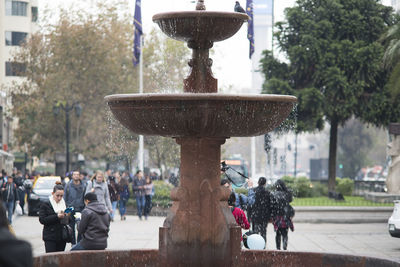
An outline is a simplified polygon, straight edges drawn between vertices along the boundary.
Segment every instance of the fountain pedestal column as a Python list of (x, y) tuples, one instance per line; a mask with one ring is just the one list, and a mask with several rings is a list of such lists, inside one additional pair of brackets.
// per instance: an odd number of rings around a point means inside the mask
[(226, 188), (220, 186), (220, 146), (225, 142), (225, 138), (189, 137), (181, 137), (176, 139), (181, 148), (180, 185), (172, 191), (171, 197), (174, 202), (169, 214), (160, 230), (159, 246), (161, 261), (168, 266), (232, 266), (232, 259), (240, 255), (240, 242), (241, 230), (236, 223), (227, 204), (230, 191)]

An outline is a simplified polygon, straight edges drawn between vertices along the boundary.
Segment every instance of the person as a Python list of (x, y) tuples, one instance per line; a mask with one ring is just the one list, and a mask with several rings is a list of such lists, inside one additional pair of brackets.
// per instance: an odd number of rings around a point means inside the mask
[(154, 189), (152, 181), (149, 175), (146, 178), (146, 184), (144, 185), (145, 193), (145, 198), (144, 215), (146, 220), (148, 219), (148, 215), (149, 215), (152, 208), (152, 201), (153, 189)]
[(119, 201), (119, 211), (121, 216), (121, 220), (126, 220), (126, 215), (125, 217), (126, 211), (126, 205), (129, 199), (130, 195), (128, 183), (128, 178), (122, 177), (121, 178), (118, 189), (119, 189), (120, 200)]
[(7, 211), (8, 219), (10, 226), (12, 223), (12, 217), (14, 210), (14, 208), (15, 204), (19, 205), (19, 196), (17, 191), (17, 187), (13, 180), (14, 180), (12, 176), (8, 176), (7, 178), (7, 182), (3, 184), (1, 188), (1, 192), (3, 203), (4, 206)]
[(81, 237), (79, 234), (76, 239), (76, 233), (75, 229), (76, 221), (74, 215), (77, 212), (81, 212), (85, 206), (83, 198), (84, 197), (86, 186), (82, 182), (80, 178), (80, 174), (78, 170), (74, 170), (72, 173), (72, 178), (65, 187), (64, 198), (67, 207), (73, 207), (74, 211), (71, 214), (69, 224), (73, 231), (73, 238), (71, 243), (72, 245), (76, 244), (76, 240), (80, 241)]
[(251, 206), (251, 220), (253, 224), (253, 231), (259, 234), (263, 237), (266, 243), (266, 238), (267, 226), (271, 216), (270, 193), (265, 187), (266, 183), (266, 177), (260, 177), (258, 181), (258, 186), (254, 190), (254, 202)]
[(241, 194), (236, 193), (234, 189), (232, 187), (231, 182), (227, 179), (225, 178), (221, 180), (221, 186), (223, 186), (227, 188), (232, 192), (235, 194), (235, 207), (237, 207), (243, 210), (246, 210), (249, 203), (249, 199), (254, 197), (253, 196), (254, 192), (252, 188), (251, 189), (252, 185), (251, 179), (246, 182), (249, 184), (248, 196)]
[(114, 221), (114, 216), (116, 212), (118, 202), (120, 195), (119, 197), (118, 188), (118, 184), (117, 184), (115, 176), (110, 176), (109, 179), (108, 189), (110, 194), (110, 199), (112, 207), (111, 220), (112, 221)]
[(22, 210), (22, 214), (24, 214), (25, 197), (26, 191), (24, 186), (24, 182), (25, 178), (23, 177), (22, 172), (18, 170), (15, 175), (14, 177), (14, 181), (17, 187), (17, 191), (19, 202), (19, 204)]
[(108, 184), (106, 183), (104, 175), (102, 171), (99, 170), (95, 172), (95, 173), (87, 184), (86, 191), (85, 193), (92, 192), (96, 193), (98, 201), (106, 205), (107, 208), (109, 212), (110, 213), (114, 212), (113, 211), (110, 199), (110, 196), (108, 188)]
[(29, 242), (17, 239), (14, 234), (10, 230), (10, 226), (6, 215), (6, 211), (3, 204), (0, 199), (0, 261), (0, 266), (15, 267), (33, 267), (33, 262), (32, 249)]
[(45, 245), (45, 249), (46, 253), (52, 252), (63, 251), (65, 250), (66, 242), (62, 237), (63, 225), (68, 224), (69, 214), (64, 212), (66, 208), (65, 202), (63, 198), (64, 192), (64, 188), (61, 183), (62, 182), (57, 181), (52, 193), (47, 200), (41, 202), (39, 213), (39, 222), (44, 225), (42, 234), (42, 238)]
[(288, 231), (289, 227), (294, 232), (294, 226), (292, 220), (294, 215), (294, 211), (293, 207), (289, 204), (292, 200), (292, 193), (288, 189), (284, 181), (279, 179), (276, 182), (274, 186), (275, 190), (272, 195), (272, 212), (274, 229), (276, 233), (276, 239), (275, 237), (277, 251), (281, 249), (281, 239), (283, 244), (283, 250), (287, 250), (288, 240)]
[(237, 207), (235, 207), (236, 200), (236, 196), (234, 192), (231, 192), (231, 193), (228, 199), (228, 205), (238, 225), (243, 229), (249, 229), (250, 227), (250, 225), (248, 221), (244, 211), (241, 209)]
[(79, 177), (83, 185), (86, 186), (87, 182), (89, 181), (88, 174), (86, 171), (81, 171)]
[(137, 209), (139, 219), (142, 220), (143, 211), (145, 203), (145, 191), (144, 187), (145, 183), (145, 179), (143, 178), (143, 174), (141, 170), (138, 170), (133, 181), (132, 188), (133, 193), (136, 199)]
[(85, 194), (84, 199), (86, 206), (82, 212), (80, 222), (78, 227), (78, 231), (82, 236), (82, 240), (72, 247), (70, 251), (81, 250), (104, 250), (107, 246), (107, 242), (111, 218), (104, 203), (98, 201), (97, 196), (94, 192), (89, 192)]

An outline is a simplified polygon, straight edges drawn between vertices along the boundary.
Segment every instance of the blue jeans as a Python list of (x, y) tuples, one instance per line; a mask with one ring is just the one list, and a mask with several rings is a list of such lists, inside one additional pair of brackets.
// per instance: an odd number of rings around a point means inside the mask
[(3, 201), (4, 205), (5, 210), (6, 209), (8, 216), (8, 221), (11, 226), (12, 222), (12, 217), (14, 209), (14, 205), (15, 203), (13, 199), (12, 201), (4, 202)]
[(112, 206), (112, 209), (113, 211), (111, 215), (111, 218), (113, 221), (114, 217), (114, 216), (116, 212), (118, 201), (113, 201), (111, 202)]
[(119, 200), (119, 211), (121, 216), (124, 216), (126, 213), (126, 205), (127, 201), (125, 200)]
[(142, 196), (136, 196), (136, 201), (138, 214), (139, 218), (141, 218), (144, 210), (145, 202), (145, 197), (144, 195)]
[(84, 250), (86, 250), (80, 243), (79, 241), (78, 243), (71, 248), (71, 251)]

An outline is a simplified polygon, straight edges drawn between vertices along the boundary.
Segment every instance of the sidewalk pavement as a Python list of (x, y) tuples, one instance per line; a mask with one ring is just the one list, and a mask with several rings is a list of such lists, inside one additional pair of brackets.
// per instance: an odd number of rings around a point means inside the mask
[[(289, 241), (288, 250), (293, 251), (303, 251), (322, 252), (344, 254), (361, 255), (373, 257), (384, 258), (400, 262), (400, 239), (391, 237), (388, 232), (387, 223), (365, 223), (361, 224), (331, 223), (320, 223), (316, 224), (295, 222), (295, 231), (289, 233)], [(152, 216), (147, 220), (140, 221), (137, 216), (127, 216), (127, 220), (123, 221), (117, 220), (111, 223), (107, 249), (112, 250), (145, 249), (158, 249), (158, 232), (159, 228), (163, 223), (166, 217), (158, 217)], [(26, 239), (32, 244), (34, 255), (39, 255), (45, 253), (44, 248), (44, 244), (41, 237), (43, 227), (39, 222), (37, 217), (21, 216), (23, 217), (16, 217), (13, 223), (14, 230), (19, 238)], [(275, 234), (272, 225), (269, 223), (267, 231), (267, 250), (275, 249)], [(66, 250), (70, 249), (71, 245), (67, 244)]]

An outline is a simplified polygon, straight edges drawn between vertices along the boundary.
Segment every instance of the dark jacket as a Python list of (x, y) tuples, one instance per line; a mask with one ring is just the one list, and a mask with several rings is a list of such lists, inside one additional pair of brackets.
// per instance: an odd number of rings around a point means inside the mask
[(274, 191), (271, 196), (272, 215), (273, 217), (278, 216), (282, 216), (286, 215), (290, 201), (291, 203), (293, 198), (292, 193), (289, 191)]
[[(146, 183), (145, 179), (144, 178), (140, 179), (139, 180), (136, 176), (133, 181), (132, 188), (133, 193), (135, 197), (140, 196), (145, 196), (145, 191), (144, 186)], [(139, 188), (139, 186), (142, 186), (142, 188)]]
[(86, 186), (82, 184), (82, 182), (79, 183), (79, 185), (75, 185), (72, 179), (71, 181), (69, 181), (65, 188), (64, 199), (67, 207), (74, 207), (75, 212), (81, 212), (84, 208), (85, 206), (84, 201), (84, 197)]
[(99, 250), (107, 248), (107, 241), (110, 223), (111, 218), (107, 211), (106, 207), (102, 202), (94, 201), (89, 203), (83, 211), (82, 210), (81, 221), (78, 227), (78, 232), (82, 235), (82, 239), (80, 243), (85, 249), (90, 250)]
[(254, 189), (255, 195), (255, 200), (253, 206), (252, 204), (251, 213), (251, 220), (256, 223), (267, 222), (268, 222), (271, 216), (270, 192), (263, 186), (259, 186)]
[(29, 267), (33, 266), (32, 250), (31, 246), (28, 242), (18, 239), (10, 233), (8, 229), (3, 226), (0, 230), (0, 266), (15, 267)]
[(118, 184), (117, 184), (114, 182), (110, 182), (110, 184), (108, 186), (109, 191), (110, 195), (110, 200), (111, 202), (118, 201), (119, 199), (119, 193)]
[(62, 225), (60, 220), (54, 210), (49, 200), (44, 200), (46, 201), (41, 201), (40, 205), (39, 214), (39, 222), (44, 225), (43, 229), (42, 238), (45, 241), (62, 241)]
[(17, 187), (15, 183), (14, 182), (10, 184), (8, 182), (3, 184), (1, 188), (3, 189), (4, 188), (6, 190), (2, 191), (2, 190), (0, 191), (2, 196), (3, 201), (6, 202), (15, 201), (19, 200), (18, 194), (17, 191)]

